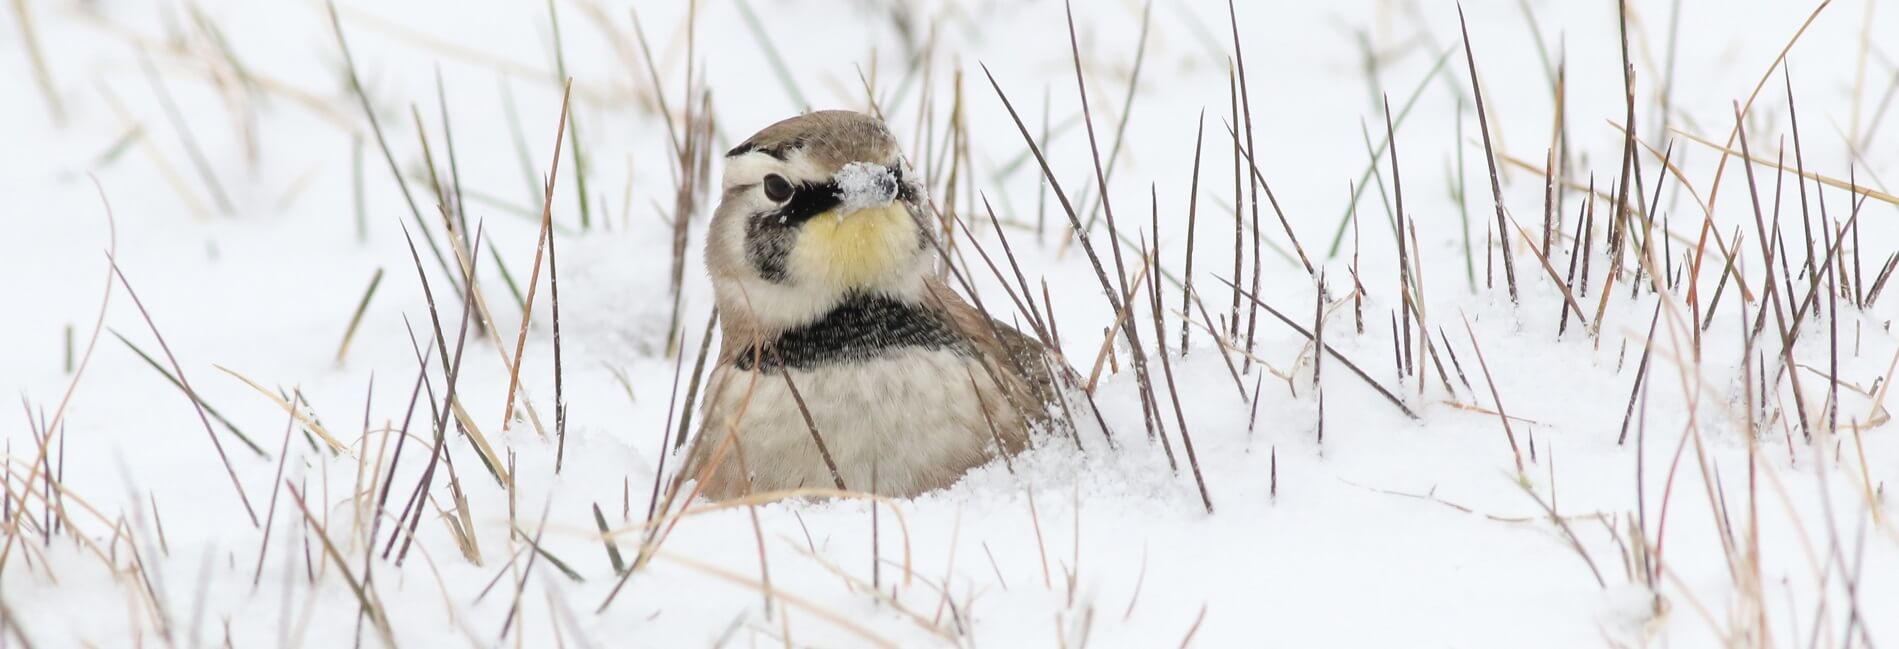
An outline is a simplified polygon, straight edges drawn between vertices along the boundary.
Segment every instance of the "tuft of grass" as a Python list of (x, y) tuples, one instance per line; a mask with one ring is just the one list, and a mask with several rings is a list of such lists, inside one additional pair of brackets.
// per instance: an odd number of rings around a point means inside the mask
[(343, 363), (350, 345), (362, 321), (370, 302), (381, 282), (384, 275), (384, 268), (378, 267), (352, 315), (335, 356), (335, 364), (340, 367)]
[(617, 575), (625, 572), (626, 568), (625, 562), (618, 546), (611, 535), (610, 529), (598, 504), (594, 503), (592, 507), (592, 511), (596, 525), (609, 558), (613, 571)]
[(127, 278), (116, 258), (111, 258), (112, 270), (132, 300), (166, 356), (178, 385), (188, 396), (218, 457), (228, 476), (253, 527), (258, 527), (260, 523), (244, 489), (233, 468), (220, 440), (212, 428), (203, 403), (197, 399), (195, 391), (191, 388), (182, 368)]
[(365, 583), (357, 579), (350, 570), (346, 560), (331, 541), (325, 528), (312, 514), (301, 491), (297, 487), (286, 484), (299, 508), (307, 525), (316, 528), (315, 536), (320, 539), (324, 555), (330, 559), (344, 578), (357, 598), (361, 610), (372, 620), (385, 646), (396, 647), (395, 638), (384, 608), (373, 590), (365, 588)]
[[(1460, 4), (1458, 12), (1475, 104), (1484, 145), (1494, 201), (1498, 232), (1508, 232), (1506, 217), (1497, 166), (1497, 158), (1491, 144), (1491, 132), (1478, 78), (1473, 50), (1470, 45), (1468, 28)], [(1501, 249), (1509, 295), (1513, 303), (1519, 300), (1511, 248), (1507, 243)]]
[[(1166, 346), (1163, 300), (1161, 285), (1157, 274), (1151, 274), (1148, 289), (1151, 298), (1150, 307), (1155, 333), (1156, 355), (1160, 358), (1183, 447), (1186, 453), (1199, 493), (1207, 514), (1214, 514), (1214, 509), (1186, 422), (1186, 416), (1181, 404), (1169, 355)], [(1158, 251), (1152, 251), (1150, 262), (1156, 266), (1160, 265)], [(1158, 221), (1158, 202), (1156, 198), (1156, 232)]]
[(47, 62), (38, 34), (37, 23), (26, 0), (13, 0), (11, 4), (16, 21), (22, 29), (22, 44), (31, 63), (35, 81), (56, 125), (63, 126), (67, 119), (66, 110)]
[[(592, 229), (592, 207), (588, 197), (587, 166), (579, 117), (575, 114), (568, 117), (568, 139), (572, 152), (577, 202), (579, 208), (581, 231)], [(570, 84), (565, 52), (555, 0), (548, 0), (547, 4), (554, 42), (557, 77), (555, 81)], [(562, 415), (557, 411), (557, 421)]]
[(172, 97), (162, 78), (147, 56), (140, 59), (141, 66), (154, 93), (177, 133), (197, 173), (223, 214), (232, 216), (236, 210), (192, 131)]
[[(1121, 158), (1120, 154), (1126, 141), (1126, 130), (1131, 118), (1146, 56), (1153, 0), (1147, 0), (1142, 4), (1141, 21), (1130, 76), (1115, 131), (1115, 142), (1109, 152), (1104, 176), (1109, 180), (1113, 178), (1116, 164)], [(1095, 227), (1100, 208), (1106, 199), (1106, 190), (1098, 192), (1095, 207), (1089, 210), (1090, 217), (1086, 226), (1091, 229)], [(1046, 104), (1045, 100), (1044, 141), (1047, 133)]]
[(332, 28), (344, 57), (350, 87), (358, 99), (391, 174), (395, 179), (409, 209), (416, 228), (421, 232), (433, 255), (444, 273), (448, 274), (451, 285), (459, 287), (459, 280), (450, 270), (447, 260), (427, 228), (426, 223), (385, 137), (381, 124), (367, 94), (368, 90), (362, 83), (338, 15), (334, 0), (325, 0)]
[[(293, 413), (287, 416), (282, 446), (278, 457), (279, 461), (272, 483), (273, 487), (271, 497), (266, 509), (266, 520), (263, 528), (264, 534), (259, 546), (258, 559), (254, 572), (252, 588), (256, 588), (260, 583), (264, 562), (268, 554), (270, 538), (274, 529), (274, 518), (281, 489), (286, 483), (283, 479), (283, 472), (288, 456), (288, 449), (297, 418)], [(299, 389), (295, 394), (301, 394)]]
[[(1328, 258), (1336, 258), (1341, 248), (1346, 232), (1355, 222), (1356, 206), (1368, 182), (1374, 177), (1378, 161), (1389, 144), (1388, 138), (1374, 150), (1366, 167), (1353, 185), (1354, 189), (1335, 229), (1334, 235), (1326, 253)], [(1439, 54), (1432, 66), (1407, 97), (1394, 119), (1394, 125), (1402, 125), (1430, 83), (1437, 77), (1456, 49), (1448, 48)]]
[[(1193, 277), (1193, 269), (1199, 188), (1201, 156), (1204, 132), (1204, 109), (1201, 110), (1197, 123), (1193, 171), (1190, 182), (1185, 259), (1183, 274), (1182, 300), (1180, 310), (1183, 320), (1191, 320), (1189, 313), (1189, 302), (1194, 298)], [(1179, 346), (1181, 356), (1185, 357), (1189, 351), (1191, 326), (1182, 326)]]
[[(1748, 184), (1763, 257), (1766, 263), (1766, 278), (1765, 299), (1772, 302), (1776, 324), (1782, 344), (1781, 356), (1785, 367), (1794, 367), (1793, 344), (1797, 331), (1788, 327), (1784, 292), (1791, 289), (1787, 284), (1777, 285), (1771, 267), (1774, 256), (1771, 243), (1778, 237), (1769, 237), (1763, 220), (1758, 191), (1752, 166), (1743, 164)], [(1796, 404), (1796, 411), (1802, 430), (1806, 437), (1811, 438), (1804, 393), (1800, 386), (1799, 372), (1787, 372)], [(1742, 146), (1744, 160), (1752, 158), (1743, 124), (1743, 110), (1737, 102), (1734, 107), (1737, 134)], [(1766, 315), (1763, 308), (1762, 319)]]
[(1494, 379), (1489, 370), (1480, 346), (1466, 316), (1463, 322), (1489, 388), (1493, 402), (1496, 406), (1499, 419), (1513, 454), (1517, 471), (1517, 481), (1521, 484), (1527, 484), (1528, 478), (1520, 449), (1510, 423), (1510, 418), (1506, 413)]
[[(1158, 404), (1154, 395), (1153, 383), (1148, 368), (1146, 355), (1133, 318), (1126, 318), (1119, 323), (1120, 331), (1128, 340), (1143, 406), (1143, 419), (1150, 438), (1159, 436), (1168, 452), (1170, 467), (1174, 466), (1171, 449), (1166, 446), (1164, 433), (1157, 433), (1162, 426), (1158, 420)], [(1085, 79), (1073, 17), (1072, 3), (1067, 3), (1067, 22), (1072, 62), (1077, 84), (1077, 94), (1081, 101), (1084, 127), (1089, 141), (1097, 188), (1105, 189), (1107, 184), (1104, 166), (1090, 111)], [(1110, 246), (1113, 253), (1120, 294), (1133, 295), (1128, 286), (1120, 246)], [(1111, 240), (1120, 238), (1111, 202), (1103, 191), (1102, 206)], [(1122, 299), (1109, 295), (1110, 304), (1118, 314), (1123, 311)], [(1011, 106), (1010, 111), (1025, 139), (1030, 139)], [(1105, 291), (1109, 288), (1104, 275), (1101, 279)], [(1070, 223), (1081, 229), (1072, 214)], [(1124, 307), (1131, 311), (1132, 306), (1130, 302)], [(1047, 174), (1046, 161), (1041, 159)], [(1085, 248), (1088, 240), (1081, 238)], [(1079, 239), (1083, 233), (1078, 231), (1076, 235)], [(1065, 200), (1064, 209), (1070, 209)]]
[(755, 42), (762, 47), (776, 79), (793, 106), (804, 112), (810, 111), (814, 105), (807, 99), (794, 75), (788, 67), (788, 59), (781, 54), (773, 43), (770, 30), (767, 30), (747, 0), (735, 0), (735, 4), (745, 25)]
[(566, 125), (569, 113), (572, 83), (569, 79), (562, 106), (550, 172), (544, 183), (542, 219), (529, 281), (521, 323), (517, 334), (510, 375), (507, 401), (500, 430), (506, 431), (513, 418), (514, 403), (519, 389), (519, 368), (524, 348), (544, 252), (548, 246), (552, 216), (552, 197), (555, 181), (558, 177), (561, 143), (567, 132)]
[[(1329, 344), (1317, 346), (1343, 364), (1367, 384), (1408, 417), (1415, 420), (1420, 419), (1401, 399), (1378, 383), (1348, 358)], [(1308, 340), (1316, 340), (1316, 336), (1250, 292), (1242, 291), (1242, 295), (1304, 337)], [(1216, 277), (1219, 281), (1230, 286), (1234, 283), (1226, 279)], [(1252, 403), (1257, 404), (1257, 389)]]

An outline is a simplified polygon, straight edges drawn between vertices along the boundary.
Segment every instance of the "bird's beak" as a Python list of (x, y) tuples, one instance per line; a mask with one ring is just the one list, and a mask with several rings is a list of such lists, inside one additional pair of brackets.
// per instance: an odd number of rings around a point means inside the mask
[(882, 164), (859, 162), (845, 164), (832, 178), (837, 187), (839, 204), (835, 211), (838, 217), (842, 218), (864, 210), (888, 207), (896, 200), (899, 192), (899, 179), (896, 173)]

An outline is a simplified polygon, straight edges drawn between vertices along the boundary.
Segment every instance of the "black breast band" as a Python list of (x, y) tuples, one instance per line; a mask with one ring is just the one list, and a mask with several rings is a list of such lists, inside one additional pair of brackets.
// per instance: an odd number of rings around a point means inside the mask
[(957, 332), (941, 312), (878, 295), (853, 295), (815, 322), (783, 333), (775, 340), (760, 345), (748, 345), (737, 355), (736, 364), (740, 369), (751, 370), (757, 365), (768, 371), (786, 367), (805, 370), (836, 363), (861, 362), (907, 348), (947, 349), (964, 356), (974, 356), (975, 348), (971, 341)]

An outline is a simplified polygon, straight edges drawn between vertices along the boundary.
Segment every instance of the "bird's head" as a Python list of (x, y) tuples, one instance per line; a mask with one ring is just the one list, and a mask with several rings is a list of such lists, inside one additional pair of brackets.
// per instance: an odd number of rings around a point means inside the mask
[(852, 294), (877, 294), (908, 301), (921, 299), (935, 256), (923, 218), (923, 187), (912, 176), (893, 136), (879, 119), (849, 111), (820, 111), (797, 116), (766, 127), (726, 154), (721, 203), (713, 217), (706, 258), (722, 314), (741, 317), (763, 330), (780, 330), (810, 323)]

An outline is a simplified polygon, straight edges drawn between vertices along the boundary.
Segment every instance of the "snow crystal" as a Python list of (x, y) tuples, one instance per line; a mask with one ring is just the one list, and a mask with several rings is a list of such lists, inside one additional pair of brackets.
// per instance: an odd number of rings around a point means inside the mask
[(843, 166), (834, 176), (840, 201), (839, 216), (858, 210), (886, 205), (896, 197), (898, 189), (898, 179), (890, 169), (881, 164), (852, 162)]

